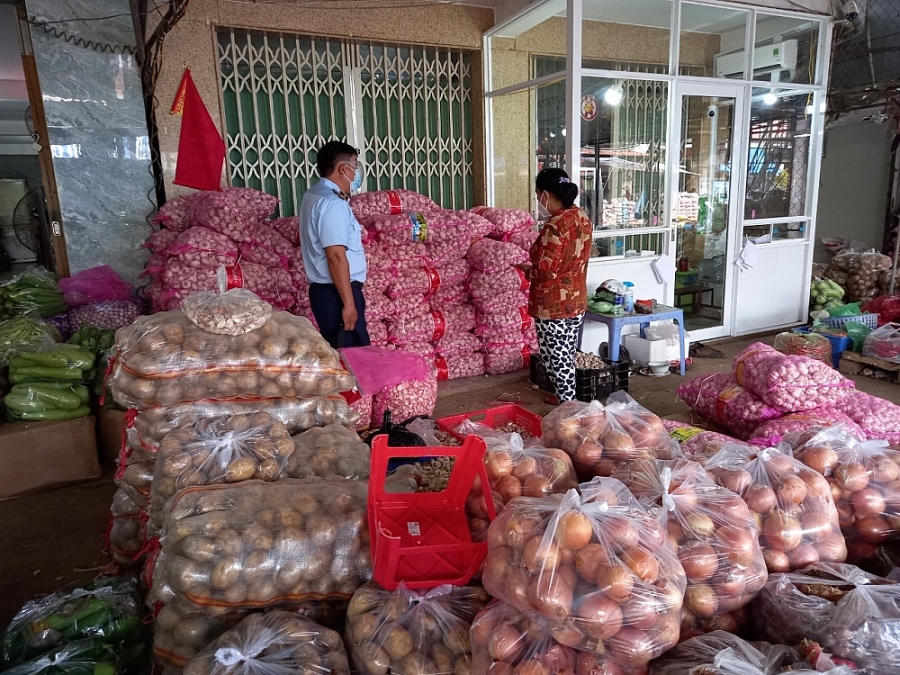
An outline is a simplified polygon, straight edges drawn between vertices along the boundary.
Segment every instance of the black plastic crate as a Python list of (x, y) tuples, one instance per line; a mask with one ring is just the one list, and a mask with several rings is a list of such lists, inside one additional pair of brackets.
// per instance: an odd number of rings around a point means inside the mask
[[(602, 369), (576, 370), (576, 400), (583, 402), (605, 399), (615, 391), (628, 391), (628, 381), (630, 373), (630, 363), (624, 359), (616, 362), (603, 358), (606, 367)], [(530, 372), (530, 381), (541, 389), (550, 393), (555, 393), (548, 373), (538, 354), (531, 357)]]

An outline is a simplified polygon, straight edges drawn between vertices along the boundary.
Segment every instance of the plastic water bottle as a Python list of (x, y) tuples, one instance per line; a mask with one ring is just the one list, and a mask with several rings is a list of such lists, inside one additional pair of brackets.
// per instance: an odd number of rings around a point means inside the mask
[(624, 294), (617, 293), (614, 300), (613, 315), (616, 316), (622, 316), (624, 312)]
[(634, 283), (627, 281), (624, 283), (625, 289), (623, 301), (623, 307), (624, 313), (629, 314), (634, 313), (634, 293), (633, 289)]

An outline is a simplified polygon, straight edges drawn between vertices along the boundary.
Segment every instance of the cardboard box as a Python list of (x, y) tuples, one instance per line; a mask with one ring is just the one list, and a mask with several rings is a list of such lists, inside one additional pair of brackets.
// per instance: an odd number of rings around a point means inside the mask
[(90, 416), (74, 420), (37, 422), (21, 422), (0, 425), (0, 500), (48, 489), (54, 487), (99, 478), (102, 472), (98, 459), (94, 417)]
[[(650, 340), (640, 337), (637, 333), (624, 336), (624, 345), (627, 350), (632, 361), (643, 366), (648, 366), (651, 362), (676, 361), (680, 359), (680, 351), (677, 344), (671, 345), (665, 340)], [(689, 354), (690, 341), (686, 334), (685, 339), (685, 357)]]
[(97, 420), (97, 443), (102, 456), (106, 457), (112, 464), (116, 464), (121, 450), (123, 429), (125, 418), (125, 411), (100, 405)]

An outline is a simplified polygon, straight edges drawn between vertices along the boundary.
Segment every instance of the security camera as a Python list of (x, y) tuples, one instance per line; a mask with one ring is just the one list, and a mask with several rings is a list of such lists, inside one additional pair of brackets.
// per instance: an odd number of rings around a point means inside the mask
[(715, 107), (710, 106), (708, 110), (707, 114), (709, 118), (715, 118), (716, 116), (716, 111)]
[(854, 0), (850, 0), (842, 5), (841, 11), (842, 11), (844, 19), (848, 21), (853, 21), (857, 19), (859, 15), (859, 6)]

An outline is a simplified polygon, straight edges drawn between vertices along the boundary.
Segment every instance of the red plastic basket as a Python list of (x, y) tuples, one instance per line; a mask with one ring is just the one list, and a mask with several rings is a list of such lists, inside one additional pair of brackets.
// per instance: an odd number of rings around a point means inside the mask
[(467, 419), (496, 429), (510, 422), (514, 423), (526, 430), (535, 438), (539, 438), (541, 434), (541, 425), (542, 417), (516, 404), (505, 404), (496, 407), (442, 418), (436, 422), (438, 428), (452, 435), (462, 441), (464, 437), (456, 432), (456, 428)]
[[(418, 447), (408, 448), (388, 447), (386, 434), (374, 438), (372, 446), (368, 501), (368, 515), (375, 580), (387, 590), (393, 590), (402, 580), (410, 589), (431, 588), (444, 584), (463, 585), (469, 582), (487, 554), (487, 542), (473, 542), (465, 510), (465, 503), (478, 475), (483, 486), (489, 484), (483, 463), (486, 443), (477, 436), (469, 436), (461, 447)], [(427, 456), (452, 456), (456, 458), (446, 491), (435, 493), (387, 493), (384, 489), (389, 459), (418, 458)], [(488, 499), (486, 504), (490, 521), (496, 516), (493, 500)]]

